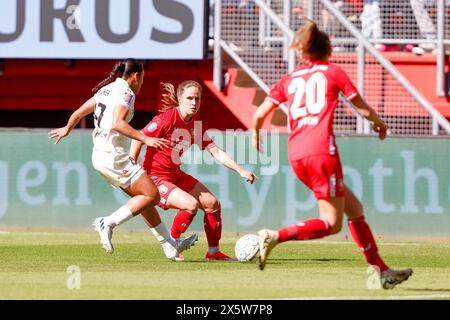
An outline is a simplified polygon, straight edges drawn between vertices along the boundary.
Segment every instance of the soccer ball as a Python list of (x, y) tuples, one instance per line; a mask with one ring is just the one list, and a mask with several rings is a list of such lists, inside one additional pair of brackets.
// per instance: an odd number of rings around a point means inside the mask
[(238, 239), (235, 245), (235, 255), (239, 262), (248, 262), (254, 260), (259, 251), (259, 243), (258, 236), (254, 234), (247, 234)]

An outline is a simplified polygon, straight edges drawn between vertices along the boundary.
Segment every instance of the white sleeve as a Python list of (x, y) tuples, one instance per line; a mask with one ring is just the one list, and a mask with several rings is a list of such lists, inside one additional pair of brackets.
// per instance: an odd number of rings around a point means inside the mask
[(131, 90), (127, 90), (119, 94), (119, 104), (124, 106), (128, 108), (129, 109), (134, 105), (135, 95)]

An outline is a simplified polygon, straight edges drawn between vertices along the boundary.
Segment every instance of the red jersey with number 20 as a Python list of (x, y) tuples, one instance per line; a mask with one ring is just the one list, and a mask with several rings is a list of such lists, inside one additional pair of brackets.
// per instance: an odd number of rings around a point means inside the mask
[(194, 117), (187, 123), (181, 116), (178, 108), (173, 108), (154, 117), (141, 132), (148, 137), (164, 138), (171, 141), (169, 146), (160, 151), (154, 148), (147, 147), (142, 165), (149, 175), (159, 177), (175, 177), (180, 174), (181, 156), (192, 144), (197, 144), (203, 150), (211, 147), (215, 145), (202, 126), (200, 121), (194, 121)]
[(289, 112), (289, 123), (291, 131), (288, 142), (288, 155), (290, 160), (296, 160), (315, 155), (332, 155), (337, 154), (337, 147), (333, 130), (333, 121), (334, 111), (338, 102), (338, 97), (341, 90), (347, 99), (353, 99), (358, 93), (348, 76), (341, 68), (334, 64), (318, 61), (307, 61), (292, 72), (284, 75), (272, 88), (266, 99), (277, 105), (287, 101)]

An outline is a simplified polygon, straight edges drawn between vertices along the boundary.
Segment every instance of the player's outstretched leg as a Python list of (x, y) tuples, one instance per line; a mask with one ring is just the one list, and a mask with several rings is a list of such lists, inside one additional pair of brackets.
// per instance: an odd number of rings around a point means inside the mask
[(268, 257), (272, 249), (276, 246), (278, 238), (278, 234), (277, 231), (272, 230), (268, 229), (263, 229), (259, 231), (258, 230), (259, 245), (260, 247), (259, 254), (257, 262), (258, 267), (260, 270), (264, 270), (267, 260)]
[(180, 238), (175, 240), (176, 246), (177, 255), (176, 256), (173, 260), (178, 261), (184, 261), (184, 257), (182, 254), (182, 252), (189, 249), (193, 246), (195, 245), (195, 243), (198, 239), (198, 238), (197, 234), (194, 234), (187, 238)]
[(100, 217), (93, 221), (93, 225), (95, 229), (99, 234), (102, 245), (106, 252), (111, 254), (115, 251), (111, 242), (113, 228), (127, 221), (133, 217), (133, 214), (130, 209), (127, 205), (124, 205), (118, 209), (110, 215), (104, 217)]
[(380, 277), (381, 285), (383, 289), (392, 289), (397, 285), (405, 281), (412, 275), (413, 271), (411, 268), (406, 268), (408, 269), (398, 270), (388, 269), (383, 272), (381, 272)]
[(165, 255), (169, 260), (176, 261), (182, 261), (185, 259), (181, 253), (186, 250), (193, 246), (198, 239), (198, 236), (195, 234), (187, 238), (174, 239), (169, 233), (163, 222), (160, 222), (156, 227), (152, 227), (148, 220), (144, 220), (150, 227), (150, 229), (153, 234), (160, 243), (163, 249)]
[(383, 260), (379, 254), (376, 242), (370, 227), (365, 220), (363, 206), (359, 200), (347, 186), (345, 186), (345, 212), (348, 217), (348, 228), (353, 239), (362, 253), (367, 263), (375, 267), (378, 271), (382, 289), (391, 289), (406, 280), (412, 275), (413, 271), (412, 269), (394, 270), (390, 268)]
[(112, 234), (112, 228), (105, 221), (105, 217), (101, 217), (94, 220), (93, 225), (96, 231), (99, 233), (102, 246), (106, 253), (112, 254), (115, 251), (111, 242)]
[(176, 261), (183, 261), (185, 260), (184, 256), (182, 252), (189, 249), (190, 247), (195, 245), (195, 243), (198, 239), (198, 238), (197, 234), (194, 234), (187, 238), (183, 238), (175, 239), (171, 238), (171, 244), (163, 247), (166, 256), (169, 260)]

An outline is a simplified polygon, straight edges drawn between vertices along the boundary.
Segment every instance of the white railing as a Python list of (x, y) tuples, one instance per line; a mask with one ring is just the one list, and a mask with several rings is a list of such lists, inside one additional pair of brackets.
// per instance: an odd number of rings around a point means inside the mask
[[(294, 32), (306, 16), (318, 21), (320, 27), (331, 34), (335, 53), (332, 61), (340, 64), (346, 69), (370, 104), (376, 108), (391, 128), (393, 134), (406, 135), (427, 135), (450, 134), (450, 126), (448, 122), (374, 46), (382, 40), (363, 37), (357, 26), (355, 19), (344, 15), (345, 10), (328, 0), (306, 0), (300, 1), (305, 7), (299, 8), (294, 6), (291, 0), (250, 0), (246, 8), (238, 7), (234, 8), (225, 1), (215, 0), (215, 72), (214, 79), (217, 87), (222, 87), (222, 67), (220, 51), (224, 50), (254, 80), (257, 85), (267, 92), (272, 84), (283, 74), (293, 69), (295, 65), (295, 53), (289, 48)], [(343, 108), (337, 108), (335, 128), (337, 133), (349, 134), (353, 133), (370, 134), (370, 126), (359, 117), (352, 114), (350, 104), (342, 99)], [(438, 14), (438, 35), (436, 40), (420, 39), (398, 39), (398, 43), (420, 43), (425, 41), (435, 43), (438, 51), (437, 68), (443, 67), (444, 45), (450, 41), (445, 39), (444, 28), (445, 24), (443, 14)], [(437, 83), (437, 91), (443, 91), (444, 75), (438, 72)], [(385, 101), (386, 92), (390, 92), (391, 100)], [(396, 39), (385, 39), (387, 45)], [(441, 0), (438, 7), (443, 12)], [(373, 69), (377, 69), (379, 74), (373, 74)], [(344, 52), (339, 52), (338, 48), (345, 48)]]

